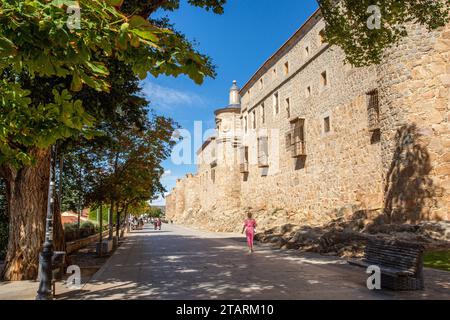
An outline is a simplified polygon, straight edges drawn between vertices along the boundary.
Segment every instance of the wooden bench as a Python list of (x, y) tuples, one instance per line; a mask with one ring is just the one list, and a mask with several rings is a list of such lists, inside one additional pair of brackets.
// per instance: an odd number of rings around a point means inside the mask
[(372, 265), (378, 266), (381, 271), (381, 284), (382, 288), (388, 288), (394, 290), (420, 290), (424, 289), (423, 269), (423, 257), (424, 247), (419, 244), (390, 240), (378, 240), (368, 240), (366, 244), (365, 255), (362, 260), (349, 260), (348, 263), (366, 268)]

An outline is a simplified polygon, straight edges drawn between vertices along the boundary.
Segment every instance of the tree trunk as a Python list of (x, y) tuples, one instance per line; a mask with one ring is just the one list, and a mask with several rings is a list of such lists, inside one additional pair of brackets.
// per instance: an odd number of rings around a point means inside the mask
[(108, 219), (109, 227), (109, 236), (108, 240), (112, 240), (113, 238), (114, 233), (113, 218), (114, 206), (114, 202), (115, 201), (111, 200), (109, 212), (109, 221)]
[(125, 229), (128, 234), (130, 231), (129, 215), (128, 210), (128, 203), (125, 207), (125, 223), (126, 229)]
[(116, 208), (116, 236), (119, 240), (120, 236), (120, 215), (119, 208), (119, 204), (117, 201)]
[(82, 210), (80, 206), (78, 206), (77, 215), (77, 232), (76, 237), (77, 235), (77, 240), (80, 239), (80, 235), (81, 221), (81, 214)]
[(38, 273), (39, 255), (44, 240), (45, 230), (45, 221), (46, 215), (50, 165), (50, 154), (49, 149), (45, 150), (33, 150), (32, 153), (36, 161), (35, 165), (23, 167), (18, 170), (11, 166), (4, 166), (2, 169), (7, 185), (7, 196), (9, 220), (9, 232), (8, 249), (5, 263), (5, 267), (2, 273), (2, 277), (6, 280), (12, 281), (23, 280), (36, 280)]

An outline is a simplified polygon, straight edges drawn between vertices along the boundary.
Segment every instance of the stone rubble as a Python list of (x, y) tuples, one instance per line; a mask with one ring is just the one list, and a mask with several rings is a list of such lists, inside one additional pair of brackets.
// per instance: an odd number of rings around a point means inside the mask
[(342, 212), (330, 217), (329, 221), (324, 221), (314, 224), (297, 222), (292, 224), (291, 213), (281, 209), (268, 211), (263, 208), (248, 208), (243, 211), (238, 209), (221, 211), (214, 207), (214, 214), (191, 208), (180, 218), (175, 220), (176, 223), (217, 232), (241, 232), (246, 213), (251, 212), (258, 224), (257, 232), (255, 239), (261, 243), (268, 244), (274, 248), (288, 250), (299, 250), (305, 252), (314, 252), (332, 256), (338, 256), (346, 258), (359, 257), (363, 254), (365, 240), (375, 237), (379, 238), (405, 240), (411, 242), (423, 243), (429, 249), (450, 248), (450, 221), (426, 221), (415, 224), (388, 224), (380, 215), (378, 219), (373, 218), (374, 213), (361, 211), (349, 216), (348, 213)]

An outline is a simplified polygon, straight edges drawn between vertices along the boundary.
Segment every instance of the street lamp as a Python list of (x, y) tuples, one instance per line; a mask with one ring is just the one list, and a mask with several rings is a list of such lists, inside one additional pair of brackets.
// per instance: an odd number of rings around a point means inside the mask
[(37, 292), (36, 300), (52, 300), (52, 288), (51, 290), (52, 273), (53, 240), (53, 223), (54, 203), (54, 199), (53, 195), (55, 187), (55, 173), (56, 151), (56, 147), (54, 144), (51, 148), (50, 159), (50, 171), (48, 195), (47, 212), (46, 220), (45, 239), (42, 251), (39, 258), (40, 278), (39, 288)]

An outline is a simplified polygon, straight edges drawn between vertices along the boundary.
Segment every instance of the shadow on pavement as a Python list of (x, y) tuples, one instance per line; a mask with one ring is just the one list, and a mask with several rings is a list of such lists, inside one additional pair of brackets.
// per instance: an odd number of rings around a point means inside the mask
[(300, 254), (295, 251), (275, 251), (259, 246), (255, 254), (247, 254), (245, 246), (245, 239), (240, 237), (218, 238), (200, 238), (194, 235), (184, 234), (178, 235), (174, 231), (154, 232), (149, 228), (134, 233), (122, 245), (106, 264), (82, 290), (58, 296), (58, 299), (159, 299), (167, 300), (174, 299), (184, 300), (189, 299), (199, 300), (212, 299), (392, 299), (450, 299), (450, 273), (427, 269), (425, 273), (427, 290), (412, 292), (370, 291), (365, 286), (368, 275), (362, 269), (350, 266), (340, 259), (325, 257), (315, 254)]

